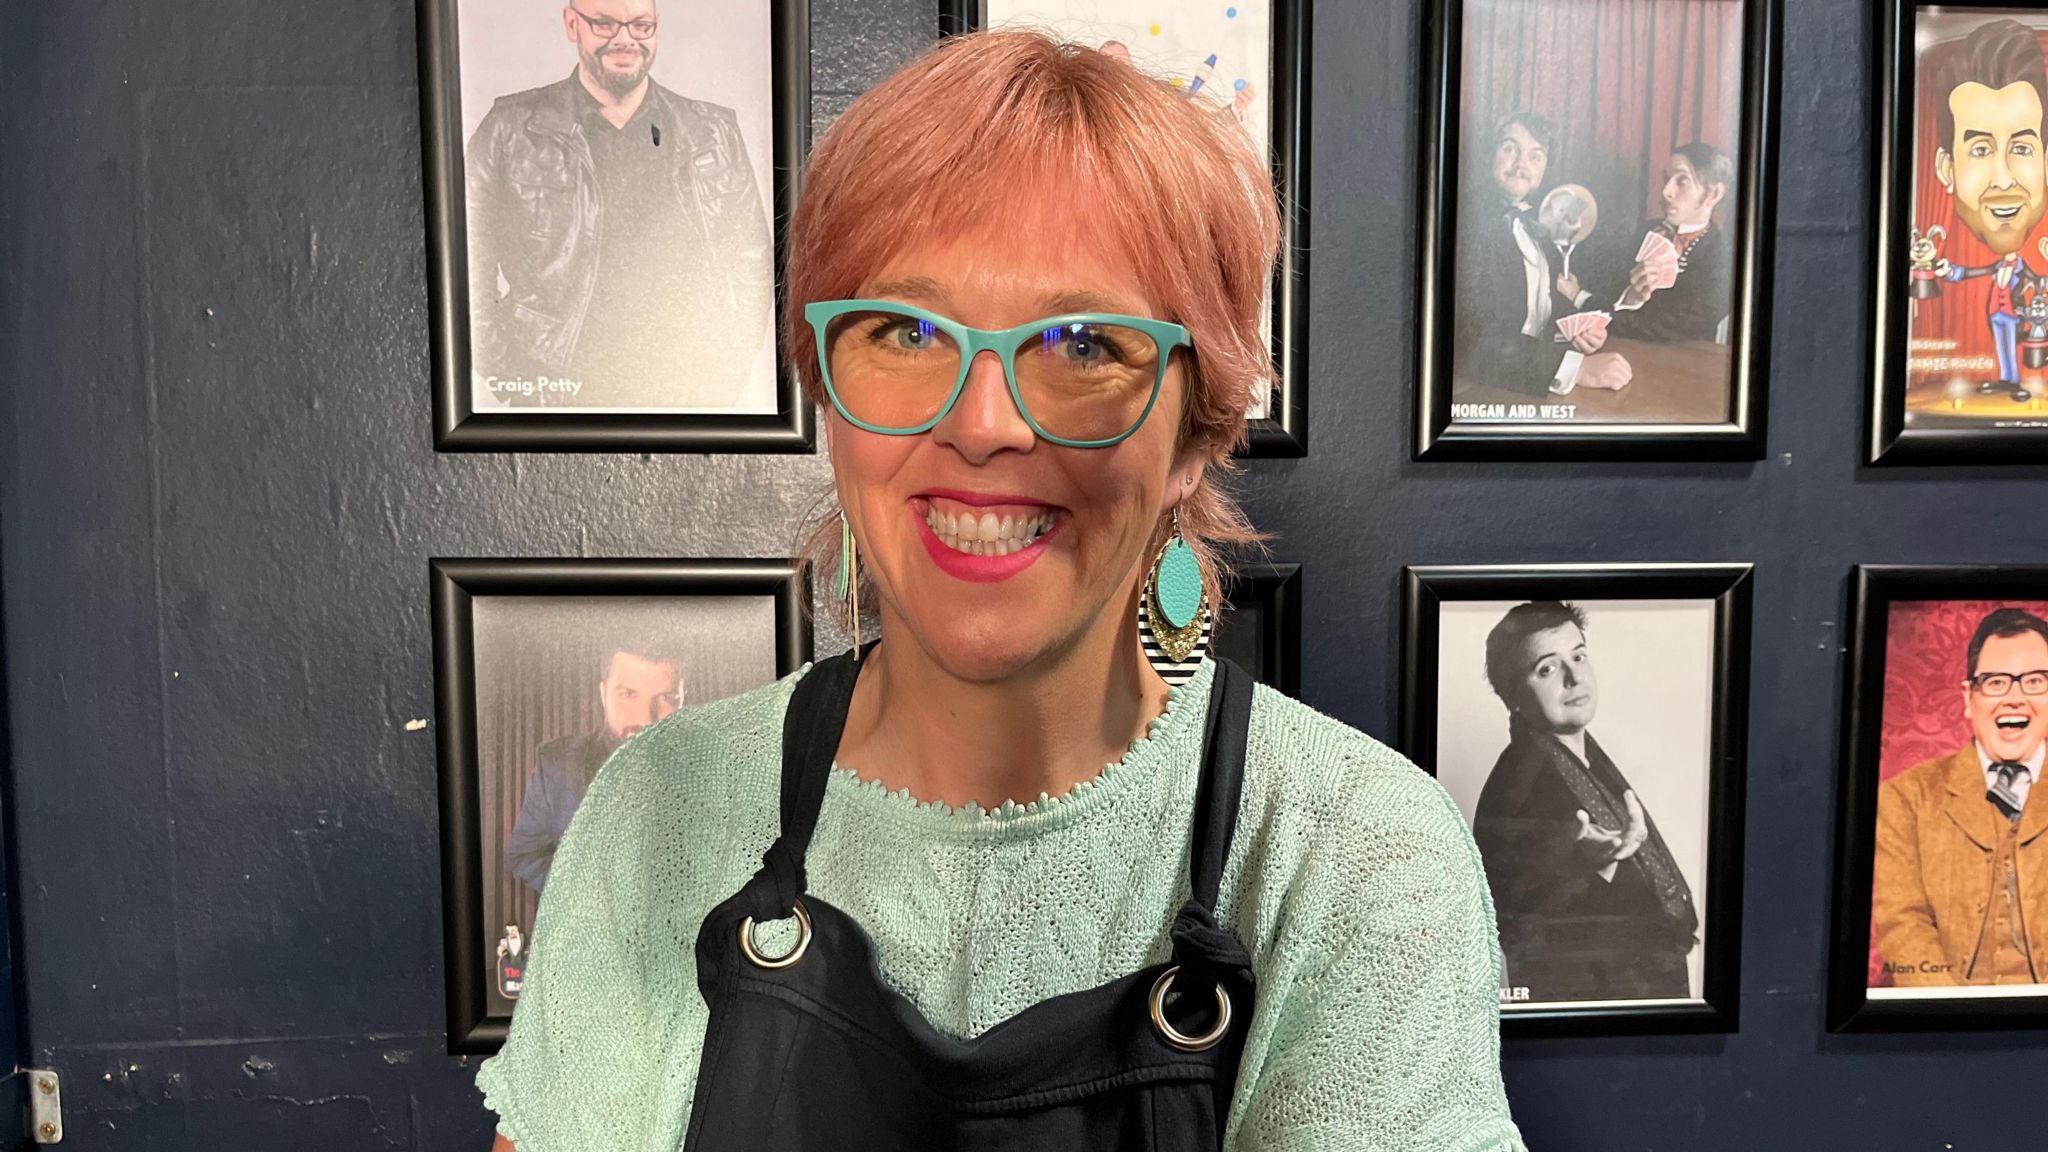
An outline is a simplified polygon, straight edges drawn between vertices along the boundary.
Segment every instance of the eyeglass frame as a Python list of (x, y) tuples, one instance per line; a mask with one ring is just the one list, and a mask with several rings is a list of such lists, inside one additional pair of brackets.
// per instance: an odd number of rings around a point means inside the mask
[[(2014, 687), (2020, 688), (2020, 694), (2024, 696), (2041, 696), (2048, 695), (2048, 669), (2035, 669), (2020, 673), (1993, 672), (1975, 674), (1966, 681), (1968, 687), (1992, 699), (2002, 699), (2011, 694)], [(1981, 682), (1988, 677), (2009, 677), (2013, 683), (2002, 692), (1993, 693), (1985, 690)], [(2042, 692), (2027, 692), (2022, 682), (2026, 679), (2038, 676), (2044, 678)]]
[[(593, 17), (584, 13), (571, 4), (567, 8), (577, 16), (594, 35), (600, 35), (607, 45), (615, 39), (620, 29), (626, 30), (630, 38), (637, 43), (642, 43), (658, 34), (659, 28), (658, 19), (646, 19), (630, 21), (623, 21), (607, 17)], [(602, 34), (597, 26), (602, 23), (617, 25), (609, 35)], [(635, 24), (646, 24), (650, 29), (644, 37), (634, 30)]]
[[(1018, 413), (1037, 437), (1059, 446), (1079, 448), (1107, 448), (1128, 439), (1142, 427), (1157, 402), (1173, 350), (1184, 347), (1193, 350), (1194, 342), (1184, 326), (1170, 321), (1112, 313), (1088, 312), (1055, 315), (1002, 330), (977, 329), (921, 307), (896, 301), (869, 299), (813, 301), (804, 305), (804, 320), (814, 329), (821, 380), (836, 411), (856, 428), (882, 435), (920, 435), (933, 429), (955, 407), (976, 359), (984, 351), (996, 354)], [(1040, 426), (1024, 401), (1015, 376), (1014, 357), (1030, 336), (1053, 328), (1085, 324), (1112, 325), (1141, 331), (1153, 340), (1159, 357), (1149, 398), (1131, 426), (1119, 435), (1105, 439), (1077, 440), (1053, 435)], [(827, 336), (830, 323), (846, 313), (880, 310), (924, 321), (952, 338), (961, 351), (959, 374), (947, 399), (929, 419), (913, 427), (893, 428), (864, 422), (849, 411), (832, 382)]]

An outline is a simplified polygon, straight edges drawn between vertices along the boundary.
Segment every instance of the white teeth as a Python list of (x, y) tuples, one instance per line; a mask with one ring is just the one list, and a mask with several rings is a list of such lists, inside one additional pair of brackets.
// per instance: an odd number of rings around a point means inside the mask
[(971, 555), (990, 556), (1009, 555), (1028, 546), (1054, 526), (1057, 517), (1052, 513), (1030, 516), (963, 513), (947, 513), (928, 506), (925, 523), (946, 547)]

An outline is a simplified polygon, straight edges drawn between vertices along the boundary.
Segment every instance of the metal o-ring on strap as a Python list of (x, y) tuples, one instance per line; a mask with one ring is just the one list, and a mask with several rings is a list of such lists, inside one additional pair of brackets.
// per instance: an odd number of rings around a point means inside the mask
[(1214, 986), (1218, 1009), (1218, 1019), (1209, 1031), (1199, 1036), (1189, 1036), (1177, 1030), (1166, 1018), (1164, 1010), (1165, 1000), (1174, 978), (1181, 969), (1176, 964), (1163, 972), (1153, 985), (1149, 998), (1150, 1015), (1155, 1027), (1168, 1044), (1182, 1051), (1197, 1052), (1211, 1048), (1221, 1041), (1228, 1032), (1232, 1019), (1232, 1007), (1230, 997), (1220, 982)]
[(802, 958), (812, 938), (812, 925), (806, 909), (800, 899), (793, 902), (794, 915), (798, 922), (798, 941), (786, 955), (774, 958), (764, 956), (756, 948), (752, 938), (755, 921), (750, 915), (742, 921), (738, 929), (739, 941), (742, 952), (751, 962), (760, 967), (773, 970), (788, 968)]

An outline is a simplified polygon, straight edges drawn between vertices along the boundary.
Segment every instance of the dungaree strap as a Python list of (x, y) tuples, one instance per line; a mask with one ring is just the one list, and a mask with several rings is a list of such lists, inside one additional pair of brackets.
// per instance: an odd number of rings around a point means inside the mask
[(758, 922), (790, 917), (795, 902), (806, 890), (804, 858), (817, 823), (832, 764), (841, 740), (860, 663), (855, 653), (849, 652), (819, 662), (797, 682), (785, 714), (782, 735), (782, 767), (778, 837), (764, 855), (762, 868), (748, 884), (749, 912)]
[(1228, 659), (1216, 659), (1205, 729), (1202, 773), (1198, 781), (1191, 841), (1191, 898), (1177, 916), (1172, 933), (1174, 961), (1189, 969), (1205, 969), (1214, 975), (1249, 967), (1249, 958), (1237, 937), (1217, 924), (1215, 904), (1237, 821), (1253, 690), (1253, 678)]

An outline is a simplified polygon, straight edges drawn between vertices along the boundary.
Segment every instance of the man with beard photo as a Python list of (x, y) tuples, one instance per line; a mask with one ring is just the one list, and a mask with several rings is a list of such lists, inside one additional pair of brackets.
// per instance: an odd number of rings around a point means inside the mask
[(573, 815), (603, 763), (628, 738), (674, 712), (682, 703), (684, 688), (681, 662), (672, 656), (646, 647), (622, 646), (611, 648), (600, 662), (598, 689), (604, 724), (597, 729), (541, 743), (505, 853), (507, 867), (539, 894), (544, 888), (557, 849)]
[(1522, 603), (1508, 612), (1486, 636), (1485, 670), (1490, 687), (1510, 712), (1510, 740), (1485, 780), (1472, 827), (1495, 901), (1506, 985), (1526, 992), (1528, 1002), (1687, 998), (1692, 995), (1687, 959), (1698, 943), (1699, 920), (1689, 887), (1657, 826), (1622, 772), (1588, 731), (1598, 707), (1598, 691), (1581, 608), (1558, 601)]
[(1629, 271), (1627, 286), (1620, 295), (1609, 330), (1611, 336), (1662, 342), (1725, 340), (1724, 323), (1732, 310), (1734, 247), (1731, 235), (1716, 219), (1717, 212), (1726, 212), (1734, 186), (1734, 165), (1724, 153), (1709, 144), (1695, 142), (1679, 146), (1670, 157), (1660, 192), (1664, 210), (1663, 218), (1646, 223), (1642, 231), (1664, 237), (1676, 252), (1676, 279), (1668, 287), (1656, 288), (1656, 270), (1646, 261), (1638, 261)]
[(1600, 352), (1605, 334), (1594, 328), (1568, 343), (1560, 341), (1556, 321), (1576, 310), (1581, 292), (1563, 293), (1549, 256), (1553, 240), (1539, 219), (1536, 204), (1556, 149), (1555, 131), (1544, 117), (1524, 110), (1505, 117), (1492, 137), (1492, 150), (1480, 164), (1486, 175), (1461, 211), (1456, 272), (1455, 373), (1462, 382), (1535, 396), (1567, 393), (1579, 386), (1619, 390), (1630, 381), (1630, 365), (1620, 354)]
[(2020, 380), (2017, 344), (2021, 300), (2029, 286), (2041, 291), (2043, 279), (2028, 267), (2021, 253), (2048, 206), (2043, 154), (2043, 109), (2048, 100), (2048, 69), (2036, 34), (2013, 20), (2000, 20), (1980, 25), (1961, 41), (1943, 45), (1926, 70), (1936, 102), (1935, 174), (1952, 197), (1956, 217), (1997, 256), (1991, 264), (1966, 267), (1939, 260), (1934, 271), (1947, 282), (1988, 277), (1985, 308), (1996, 351), (1998, 378), (1978, 382), (1980, 395), (2006, 394), (2019, 403), (2032, 397)]
[(1882, 968), (1896, 987), (2048, 983), (2048, 795), (2038, 784), (2048, 755), (2048, 621), (2026, 610), (2008, 607), (1985, 615), (1967, 648), (1961, 705), (1973, 738), (1954, 754), (1920, 763), (1879, 786), (1873, 892), (1873, 930)]
[(480, 395), (510, 404), (642, 409), (731, 407), (746, 382), (772, 317), (773, 255), (763, 203), (733, 109), (677, 95), (650, 78), (663, 30), (654, 0), (575, 0), (561, 11), (564, 34), (577, 53), (574, 70), (556, 83), (499, 98), (475, 130), (465, 152), (473, 370)]

